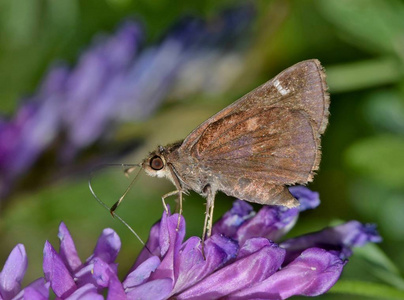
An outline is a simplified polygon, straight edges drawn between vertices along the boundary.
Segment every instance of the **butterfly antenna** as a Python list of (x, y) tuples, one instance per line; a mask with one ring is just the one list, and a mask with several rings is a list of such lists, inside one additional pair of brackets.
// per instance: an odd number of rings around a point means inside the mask
[[(120, 204), (123, 200), (127, 194), (133, 186), (140, 173), (141, 169), (139, 169), (139, 170), (135, 176), (134, 178), (126, 189), (122, 196), (119, 199), (110, 209), (110, 212), (112, 216), (116, 216), (115, 211)], [(126, 168), (125, 173), (127, 175), (131, 173), (132, 172), (127, 170)], [(134, 167), (139, 166), (141, 165), (134, 165)], [(132, 169), (131, 167), (130, 169)]]
[[(114, 212), (115, 210), (122, 201), (130, 189), (133, 185), (137, 177), (139, 176), (140, 170), (139, 171), (128, 187), (118, 201), (110, 208), (97, 196), (93, 189), (92, 185), (92, 181), (94, 170), (90, 173), (90, 177), (88, 181), (89, 188), (91, 192), (94, 197), (98, 202), (102, 206), (111, 213), (113, 217), (117, 219), (129, 229), (146, 249), (151, 255), (152, 253), (144, 242), (137, 233), (133, 230), (131, 226), (126, 222), (118, 215)], [(103, 168), (107, 166), (116, 166), (118, 165), (127, 168), (132, 168), (141, 165), (127, 164), (105, 164), (100, 167), (97, 168)]]

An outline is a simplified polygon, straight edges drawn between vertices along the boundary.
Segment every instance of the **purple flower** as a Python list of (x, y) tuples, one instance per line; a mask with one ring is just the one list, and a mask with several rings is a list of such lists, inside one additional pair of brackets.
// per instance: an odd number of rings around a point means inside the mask
[(60, 240), (60, 249), (58, 254), (49, 242), (45, 242), (43, 266), (45, 277), (56, 296), (62, 299), (79, 299), (85, 296), (94, 299), (103, 299), (102, 292), (107, 287), (109, 291), (107, 296), (111, 299), (126, 299), (122, 285), (119, 280), (117, 274), (117, 264), (114, 262), (120, 249), (121, 243), (117, 234), (111, 229), (104, 229), (92, 254), (83, 264), (79, 258), (72, 238), (64, 223), (61, 223), (58, 236)]
[[(81, 54), (76, 65), (70, 68), (65, 63), (58, 63), (51, 68), (36, 93), (24, 101), (14, 117), (0, 120), (0, 197), (8, 192), (13, 183), (33, 165), (37, 160), (51, 145), (56, 147), (55, 152), (59, 162), (70, 163), (81, 150), (85, 149), (103, 137), (111, 136), (117, 124), (142, 120), (151, 115), (165, 98), (172, 94), (177, 98), (197, 92), (222, 92), (241, 70), (242, 61), (238, 42), (253, 18), (254, 14), (251, 6), (244, 6), (224, 13), (215, 20), (208, 22), (194, 18), (188, 18), (181, 21), (163, 37), (159, 43), (145, 47), (142, 27), (132, 21), (125, 21), (113, 36), (97, 36), (90, 47)], [(222, 68), (223, 63), (228, 67)], [(223, 74), (222, 69), (227, 71)]]
[(0, 274), (0, 300), (17, 299), (48, 299), (49, 289), (49, 283), (43, 278), (37, 279), (22, 290), (21, 289), (21, 283), (25, 274), (28, 262), (25, 248), (22, 244), (18, 244), (11, 252)]
[(132, 269), (134, 272), (152, 257), (159, 257), (162, 263), (156, 268), (145, 273), (152, 275), (135, 286), (124, 282), (125, 290), (137, 297), (144, 291), (145, 286), (160, 290), (161, 299), (172, 297), (179, 299), (215, 299), (224, 297), (230, 299), (285, 299), (294, 295), (316, 296), (329, 290), (338, 279), (346, 262), (346, 257), (351, 254), (346, 250), (356, 246), (362, 246), (368, 242), (379, 242), (380, 238), (372, 226), (366, 226), (354, 221), (305, 236), (287, 240), (280, 244), (274, 243), (291, 228), (296, 221), (300, 211), (313, 208), (319, 205), (319, 195), (304, 187), (294, 187), (289, 190), (302, 204), (297, 208), (289, 209), (277, 206), (264, 206), (258, 213), (254, 213), (252, 208), (248, 203), (238, 200), (234, 202), (232, 209), (228, 212), (214, 225), (212, 238), (207, 239), (205, 247), (206, 261), (202, 258), (200, 238), (192, 237), (183, 243), (184, 229), (182, 222), (178, 234), (175, 234), (178, 215), (167, 216), (163, 214), (162, 220), (152, 228), (147, 246), (153, 254), (144, 249)]
[[(352, 247), (361, 246), (369, 242), (377, 242), (381, 240), (374, 227), (353, 221), (314, 233), (277, 243), (278, 239), (295, 223), (300, 211), (316, 207), (319, 203), (318, 194), (303, 187), (295, 187), (290, 190), (302, 203), (301, 207), (290, 209), (273, 206), (264, 206), (256, 215), (249, 204), (239, 200), (235, 201), (232, 209), (223, 216), (214, 226), (213, 235), (205, 241), (205, 260), (201, 248), (201, 238), (191, 237), (184, 241), (185, 233), (185, 219), (181, 216), (178, 229), (178, 214), (170, 215), (164, 212), (161, 220), (151, 228), (149, 240), (126, 277), (122, 282), (118, 279), (115, 260), (120, 248), (120, 239), (112, 229), (105, 229), (99, 239), (92, 255), (83, 264), (79, 258), (72, 239), (65, 225), (61, 224), (59, 229), (60, 247), (59, 254), (47, 241), (45, 245), (43, 266), (45, 277), (41, 285), (37, 284), (28, 286), (21, 293), (36, 292), (38, 296), (29, 299), (46, 299), (47, 290), (50, 286), (59, 299), (77, 299), (87, 297), (93, 299), (103, 299), (103, 294), (107, 289), (107, 299), (247, 299), (285, 299), (295, 295), (315, 296), (325, 293), (336, 283), (351, 252)], [(0, 276), (0, 290), (2, 299), (8, 299), (19, 293), (20, 285), (26, 267), (26, 258), (23, 246), (19, 245), (12, 252)]]

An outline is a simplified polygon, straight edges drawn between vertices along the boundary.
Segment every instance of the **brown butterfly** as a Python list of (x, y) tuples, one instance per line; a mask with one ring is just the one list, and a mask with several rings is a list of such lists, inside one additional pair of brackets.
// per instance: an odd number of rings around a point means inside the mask
[[(160, 146), (145, 159), (141, 165), (148, 175), (167, 178), (175, 184), (176, 190), (163, 196), (163, 204), (166, 210), (165, 198), (174, 195), (178, 195), (179, 214), (182, 214), (182, 195), (191, 189), (207, 199), (206, 212), (202, 239), (211, 234), (215, 195), (219, 191), (231, 196), (248, 201), (268, 205), (282, 205), (288, 207), (296, 207), (299, 203), (289, 192), (287, 186), (306, 183), (312, 181), (314, 172), (318, 169), (321, 155), (320, 146), (320, 138), (327, 126), (329, 113), (329, 97), (325, 80), (325, 74), (319, 60), (313, 59), (298, 63), (282, 72), (278, 75), (219, 112), (204, 122), (194, 130), (182, 141), (165, 146)], [(118, 202), (111, 209), (112, 214), (119, 203)]]

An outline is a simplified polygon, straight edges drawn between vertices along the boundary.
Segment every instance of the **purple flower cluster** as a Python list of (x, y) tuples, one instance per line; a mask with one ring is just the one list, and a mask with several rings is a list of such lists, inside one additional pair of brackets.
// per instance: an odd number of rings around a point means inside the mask
[[(56, 156), (60, 162), (71, 162), (79, 152), (113, 131), (115, 125), (125, 121), (137, 121), (148, 117), (171, 92), (179, 96), (178, 90), (192, 93), (216, 90), (220, 92), (224, 89), (217, 86), (211, 88), (212, 83), (222, 82), (222, 86), (226, 84), (236, 72), (232, 66), (240, 65), (241, 58), (236, 55), (238, 42), (252, 20), (254, 15), (252, 8), (244, 6), (224, 13), (208, 23), (192, 17), (178, 23), (157, 45), (143, 47), (143, 30), (137, 23), (130, 21), (124, 22), (113, 36), (97, 36), (91, 47), (82, 53), (76, 65), (71, 68), (61, 63), (51, 68), (37, 92), (23, 102), (14, 117), (7, 119), (0, 119), (0, 196), (5, 194), (15, 180), (29, 169), (49, 147), (56, 146)], [(231, 57), (234, 61), (226, 67), (228, 75), (219, 72), (221, 63), (227, 62)], [(218, 74), (220, 80), (215, 79), (213, 74)]]
[(288, 240), (278, 244), (273, 240), (277, 240), (291, 228), (296, 221), (300, 211), (316, 207), (319, 203), (318, 194), (303, 187), (295, 187), (290, 190), (301, 203), (300, 207), (290, 209), (272, 206), (265, 206), (256, 214), (248, 203), (239, 200), (235, 201), (232, 209), (223, 216), (214, 226), (213, 235), (205, 241), (205, 260), (201, 250), (201, 238), (191, 237), (185, 241), (185, 220), (181, 217), (180, 225), (177, 231), (178, 214), (169, 215), (164, 212), (161, 221), (154, 225), (151, 229), (147, 247), (143, 249), (129, 273), (122, 282), (118, 279), (116, 259), (121, 246), (119, 238), (112, 229), (105, 229), (98, 241), (93, 254), (83, 264), (79, 258), (72, 239), (65, 225), (61, 224), (59, 229), (60, 247), (59, 254), (47, 241), (45, 245), (43, 266), (45, 277), (37, 280), (21, 291), (20, 286), (27, 264), (26, 254), (23, 245), (17, 245), (10, 255), (0, 275), (0, 299), (22, 298), (37, 299), (47, 299), (49, 286), (59, 299), (103, 299), (102, 293), (107, 289), (107, 299), (268, 299), (285, 299), (295, 295), (315, 296), (326, 292), (336, 283), (351, 252), (352, 247), (361, 246), (369, 242), (377, 242), (381, 240), (374, 227), (354, 221)]

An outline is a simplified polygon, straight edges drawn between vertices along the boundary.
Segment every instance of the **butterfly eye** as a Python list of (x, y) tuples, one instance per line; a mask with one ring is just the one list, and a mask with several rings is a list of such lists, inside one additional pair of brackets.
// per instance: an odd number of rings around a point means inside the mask
[(164, 166), (163, 160), (158, 156), (154, 156), (150, 161), (150, 165), (152, 169), (157, 170), (161, 170)]

